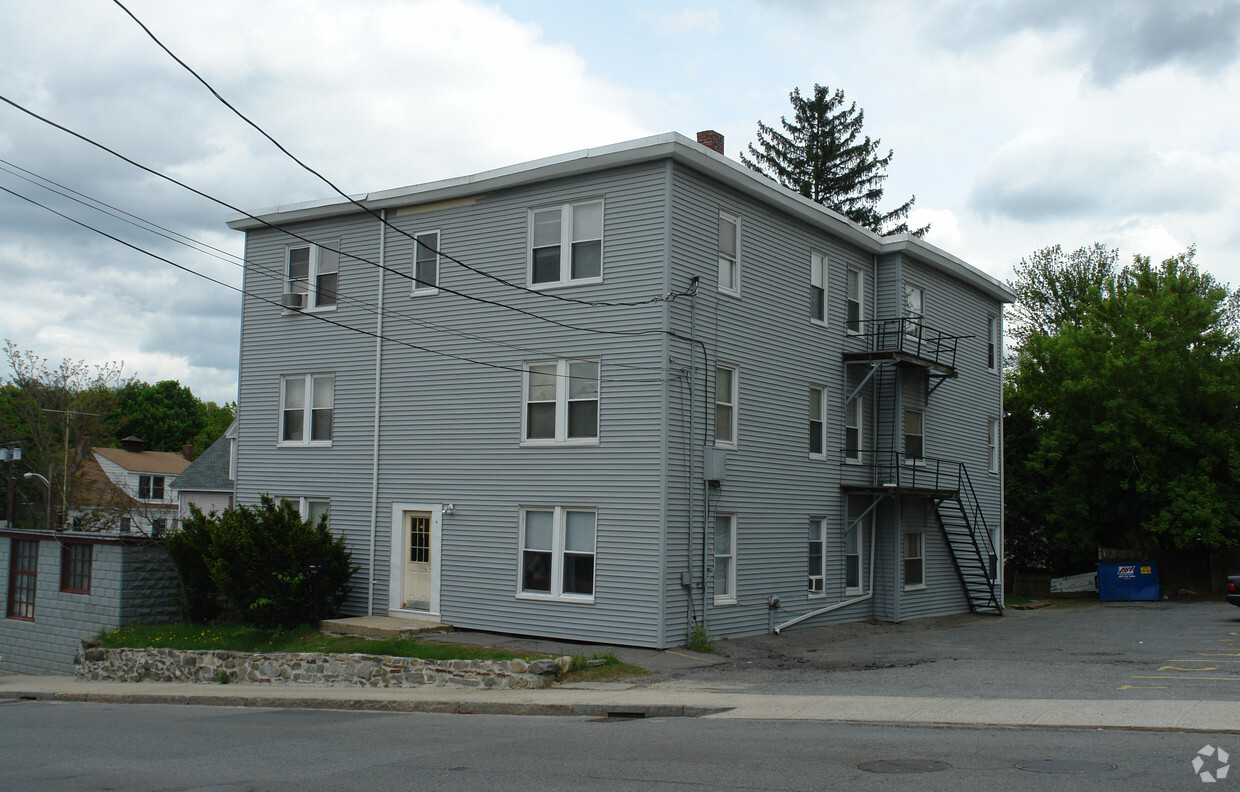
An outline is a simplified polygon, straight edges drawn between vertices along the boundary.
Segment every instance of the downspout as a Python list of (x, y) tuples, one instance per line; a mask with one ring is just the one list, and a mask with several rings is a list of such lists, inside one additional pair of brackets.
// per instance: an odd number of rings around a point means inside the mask
[[(869, 564), (868, 589), (865, 594), (808, 612), (772, 628), (773, 634), (781, 634), (782, 630), (819, 615), (831, 612), (851, 605), (869, 600), (873, 597), (874, 589), (875, 554), (876, 525), (871, 525)], [(874, 501), (868, 509), (858, 519), (858, 523), (865, 518), (868, 512), (875, 509), (879, 501)]]
[(386, 232), (386, 209), (382, 209), (381, 218), (378, 269), (378, 298), (375, 358), (374, 414), (372, 444), (373, 448), (372, 465), (372, 485), (369, 557), (368, 601), (367, 616), (374, 615), (375, 564), (376, 559), (378, 491), (381, 382), (383, 318), (385, 274)]

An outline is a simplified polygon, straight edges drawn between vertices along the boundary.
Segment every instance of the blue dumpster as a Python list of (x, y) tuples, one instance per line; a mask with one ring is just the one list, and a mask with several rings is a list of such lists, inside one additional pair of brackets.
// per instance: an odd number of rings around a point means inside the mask
[(1099, 596), (1101, 601), (1155, 601), (1161, 599), (1157, 564), (1150, 562), (1098, 562), (1097, 573)]

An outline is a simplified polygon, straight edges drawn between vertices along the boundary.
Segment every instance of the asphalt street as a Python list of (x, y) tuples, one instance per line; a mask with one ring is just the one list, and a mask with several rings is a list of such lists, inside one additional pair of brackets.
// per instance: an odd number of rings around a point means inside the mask
[(183, 790), (187, 792), (326, 792), (330, 790), (741, 790), (1021, 790), (1164, 790), (1204, 788), (1191, 763), (1205, 746), (1212, 749), (1201, 770), (1215, 774), (1221, 767), (1216, 749), (1240, 751), (1238, 735), (1056, 729), (1014, 729), (838, 724), (804, 721), (747, 721), (678, 718), (641, 720), (252, 709), (163, 705), (120, 705), (11, 700), (0, 704), (0, 789), (34, 792), (80, 792), (84, 790)]

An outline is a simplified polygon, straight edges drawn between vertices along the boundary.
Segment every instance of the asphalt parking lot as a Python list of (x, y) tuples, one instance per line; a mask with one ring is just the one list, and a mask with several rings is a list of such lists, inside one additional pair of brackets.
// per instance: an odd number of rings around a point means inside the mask
[(684, 687), (754, 693), (788, 694), (958, 697), (963, 698), (1240, 700), (1240, 608), (1218, 601), (1163, 601), (1120, 603), (1078, 603), (1041, 610), (1008, 610), (1004, 617), (966, 615), (919, 620), (901, 624), (863, 623), (824, 626), (719, 642), (720, 664), (661, 673), (647, 683), (653, 686)]

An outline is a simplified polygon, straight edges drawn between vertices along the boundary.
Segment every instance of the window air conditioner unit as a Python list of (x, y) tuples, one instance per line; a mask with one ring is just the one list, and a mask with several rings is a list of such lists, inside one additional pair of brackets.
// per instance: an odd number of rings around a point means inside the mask
[(305, 294), (299, 293), (293, 293), (291, 292), (282, 294), (281, 301), (282, 308), (288, 309), (299, 310), (303, 307)]

